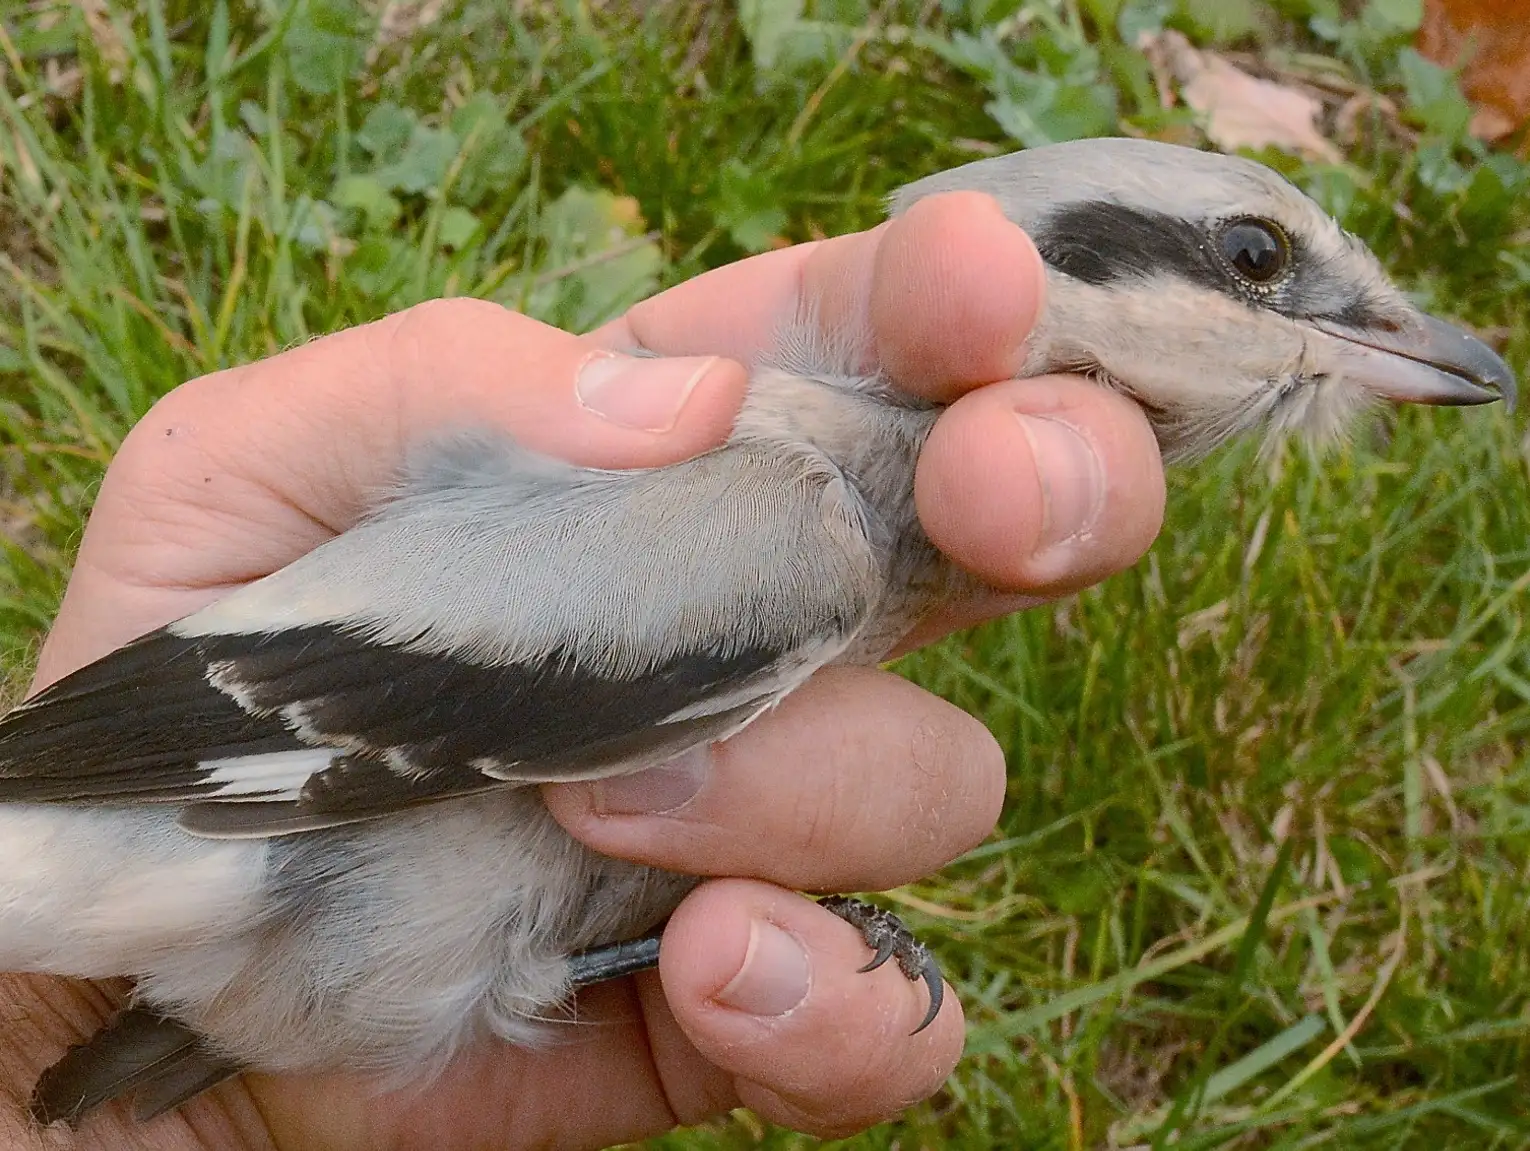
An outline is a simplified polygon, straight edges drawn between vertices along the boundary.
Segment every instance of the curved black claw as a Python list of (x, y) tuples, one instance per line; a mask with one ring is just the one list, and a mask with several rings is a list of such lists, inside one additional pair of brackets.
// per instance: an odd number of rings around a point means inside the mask
[(857, 971), (857, 973), (868, 973), (880, 967), (893, 957), (897, 948), (897, 944), (890, 934), (881, 940), (877, 947), (875, 955), (870, 961)]
[(944, 998), (944, 981), (938, 964), (929, 951), (893, 913), (861, 900), (836, 895), (820, 899), (820, 905), (859, 930), (868, 947), (874, 949), (875, 955), (859, 972), (864, 973), (874, 970), (895, 957), (899, 968), (910, 981), (923, 982), (929, 990), (930, 1005), (924, 1018), (911, 1034), (917, 1034), (929, 1026), (939, 1014)]
[(921, 975), (929, 991), (930, 1000), (926, 1015), (918, 1026), (909, 1034), (916, 1035), (932, 1024), (937, 1017), (942, 1007), (944, 991), (944, 980), (938, 964), (931, 957), (922, 970)]

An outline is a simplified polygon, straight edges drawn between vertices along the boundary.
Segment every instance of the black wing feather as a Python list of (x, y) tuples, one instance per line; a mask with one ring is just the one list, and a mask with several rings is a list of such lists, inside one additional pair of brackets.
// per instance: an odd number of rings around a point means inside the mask
[(206, 662), (195, 643), (161, 630), (138, 640), (62, 679), (0, 721), (0, 801), (45, 802), (77, 799), (167, 801), (195, 794), (206, 776), (201, 761), (307, 748), (279, 718), (251, 714), (208, 682)]
[(727, 655), (704, 652), (682, 653), (648, 670), (640, 678), (616, 679), (586, 669), (569, 650), (555, 650), (535, 664), (484, 665), (399, 645), (383, 645), (338, 628), (306, 627), (266, 635), (204, 638), (205, 657), (219, 666), (219, 680), (236, 689), (248, 708), (270, 713), (297, 703), (305, 730), (343, 746), (354, 740), (371, 749), (392, 748), (422, 774), (481, 759), (527, 764), (581, 750), (642, 729), (713, 695), (721, 686), (741, 684), (776, 664), (781, 652), (758, 647)]
[[(726, 655), (694, 651), (672, 658), (639, 679), (596, 676), (563, 651), (538, 664), (482, 665), (401, 645), (380, 644), (344, 628), (311, 626), (269, 633), (182, 637), (164, 628), (67, 677), (0, 721), (0, 802), (189, 802), (181, 820), (187, 828), (208, 835), (280, 834), (380, 816), (407, 806), (494, 787), (506, 778), (547, 779), (668, 749), (675, 753), (738, 726), (768, 702), (780, 653), (760, 647)], [(336, 756), (294, 787), (223, 794), (231, 761), (247, 755), (332, 749)], [(759, 693), (736, 706), (676, 720), (675, 714), (764, 675)]]

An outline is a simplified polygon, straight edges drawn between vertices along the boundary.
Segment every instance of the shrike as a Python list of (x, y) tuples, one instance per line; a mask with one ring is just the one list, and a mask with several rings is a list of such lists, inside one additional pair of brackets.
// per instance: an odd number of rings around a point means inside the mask
[[(354, 527), (283, 569), (64, 678), (0, 721), (0, 969), (135, 979), (134, 1006), (43, 1075), (32, 1103), (40, 1120), (74, 1119), (111, 1096), (136, 1089), (140, 1115), (165, 1110), (245, 1067), (274, 1072), (348, 1067), (395, 1083), (428, 1076), (475, 1035), (532, 1044), (574, 987), (654, 962), (653, 931), (697, 880), (594, 854), (555, 824), (531, 785), (638, 771), (739, 731), (828, 664), (876, 662), (933, 607), (974, 587), (924, 536), (913, 503), (914, 462), (941, 409), (853, 369), (835, 341), (798, 317), (753, 373), (748, 397), (727, 445), (678, 465), (606, 472), (539, 457), (497, 430), (473, 427), (420, 444), (390, 495)], [(911, 184), (891, 200), (895, 214), (926, 195), (961, 189), (988, 193), (1034, 240), (1048, 267), (1048, 295), (1020, 376), (1080, 371), (1141, 405), (1169, 458), (1190, 459), (1249, 429), (1331, 440), (1366, 406), (1384, 400), (1463, 405), (1514, 399), (1513, 374), (1485, 344), (1419, 311), (1392, 285), (1370, 252), (1275, 172), (1254, 162), (1144, 141), (1098, 138), (988, 159)], [(838, 901), (878, 953), (940, 992), (936, 967), (890, 916)]]

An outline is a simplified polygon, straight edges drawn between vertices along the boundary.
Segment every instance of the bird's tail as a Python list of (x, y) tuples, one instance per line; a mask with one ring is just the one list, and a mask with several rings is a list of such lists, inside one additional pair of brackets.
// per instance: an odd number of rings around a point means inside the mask
[(40, 1076), (29, 1103), (32, 1116), (42, 1125), (63, 1121), (73, 1127), (93, 1108), (129, 1092), (136, 1092), (135, 1113), (144, 1121), (171, 1109), (238, 1072), (240, 1067), (210, 1049), (203, 1037), (181, 1023), (141, 1006), (126, 1009), (84, 1043), (72, 1048)]

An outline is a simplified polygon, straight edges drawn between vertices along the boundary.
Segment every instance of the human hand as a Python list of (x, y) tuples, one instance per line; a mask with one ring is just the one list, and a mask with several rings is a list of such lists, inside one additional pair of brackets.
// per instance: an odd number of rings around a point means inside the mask
[[(745, 385), (738, 362), (693, 358), (715, 354), (748, 360), (768, 345), (776, 320), (808, 302), (826, 324), (862, 332), (869, 356), (908, 390), (950, 402), (920, 460), (916, 492), (930, 538), (997, 589), (927, 625), (909, 643), (1085, 585), (1135, 561), (1158, 529), (1163, 481), (1153, 436), (1134, 405), (1076, 379), (1001, 382), (1016, 368), (1044, 283), (1035, 249), (984, 197), (955, 193), (918, 204), (907, 216), (871, 231), (760, 256), (679, 285), (590, 336), (574, 337), (479, 301), (438, 301), (179, 388), (132, 430), (103, 484), (69, 589), (39, 664), (37, 687), (294, 559), (352, 523), (413, 439), (449, 422), (503, 425), (533, 447), (585, 464), (619, 467), (678, 461), (724, 439)], [(246, 1076), (139, 1130), (119, 1105), (89, 1121), (77, 1145), (119, 1148), (477, 1146), (600, 1146), (661, 1131), (744, 1103), (769, 1119), (826, 1136), (860, 1129), (933, 1092), (961, 1053), (962, 1019), (953, 998), (928, 1031), (908, 1037), (924, 1010), (923, 991), (890, 968), (859, 976), (865, 950), (856, 931), (787, 889), (862, 890), (895, 886), (937, 869), (988, 834), (1004, 791), (1003, 758), (980, 723), (895, 676), (870, 668), (824, 671), (774, 713), (714, 750), (701, 775), (675, 770), (545, 790), (552, 812), (581, 840), (601, 851), (700, 875), (753, 876), (705, 883), (680, 907), (665, 936), (660, 972), (580, 993), (580, 1027), (543, 1053), (487, 1042), (466, 1053), (427, 1091), (378, 1097), (350, 1076)], [(13, 1023), (0, 1045), (0, 1079), (10, 1103), (0, 1133), (25, 1146), (20, 1110), (37, 1072), (110, 1013), (110, 988), (29, 977), (0, 984)], [(598, 394), (573, 382), (591, 355), (630, 374)], [(612, 361), (597, 350), (638, 345), (676, 359)]]

